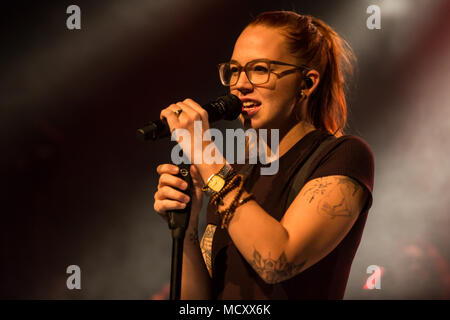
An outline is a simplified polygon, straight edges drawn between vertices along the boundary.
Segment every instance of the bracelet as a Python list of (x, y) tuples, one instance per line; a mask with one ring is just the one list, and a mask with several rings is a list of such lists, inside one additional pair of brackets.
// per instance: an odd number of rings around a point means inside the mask
[(233, 202), (228, 209), (226, 209), (220, 213), (218, 214), (222, 214), (222, 221), (221, 228), (228, 228), (229, 223), (234, 214), (234, 213), (238, 207), (242, 205), (251, 200), (255, 200), (255, 198), (254, 194), (251, 194), (245, 198), (238, 201), (235, 200), (237, 199), (242, 195), (244, 188), (242, 188), (238, 191), (238, 195), (235, 198)]
[(216, 191), (209, 186), (210, 181), (215, 177), (218, 177), (224, 180), (224, 183), (226, 183), (232, 179), (236, 174), (234, 170), (229, 164), (225, 163), (217, 173), (210, 175), (205, 184), (202, 188), (202, 191), (206, 193), (209, 197), (211, 197), (217, 193)]
[(251, 200), (255, 200), (255, 198), (254, 194), (250, 194), (250, 195), (243, 199), (240, 199), (238, 202), (237, 208), (238, 207), (242, 205)]
[(210, 204), (214, 204), (216, 207), (223, 202), (222, 201), (222, 200), (225, 195), (232, 190), (237, 186), (236, 181), (239, 178), (235, 176), (230, 180), (228, 181), (220, 191), (212, 195), (209, 202)]
[(234, 183), (230, 183), (224, 191), (223, 189), (223, 192), (215, 194), (211, 199), (210, 202), (210, 204), (212, 204), (218, 208), (219, 205), (224, 205), (223, 200), (226, 195), (233, 190), (238, 187), (238, 184)]
[(239, 205), (239, 199), (241, 196), (244, 190), (243, 185), (243, 180), (240, 180), (239, 187), (239, 189), (235, 197), (229, 207), (225, 209), (222, 211), (218, 211), (219, 216), (223, 217), (222, 218), (221, 229), (228, 228), (229, 223), (234, 214), (234, 213), (236, 209)]
[(212, 196), (210, 200), (210, 204), (214, 204), (217, 208), (219, 204), (223, 204), (223, 199), (226, 195), (227, 194), (238, 186), (243, 180), (243, 179), (242, 175), (238, 174), (237, 174), (233, 176), (231, 180), (229, 180), (221, 190)]

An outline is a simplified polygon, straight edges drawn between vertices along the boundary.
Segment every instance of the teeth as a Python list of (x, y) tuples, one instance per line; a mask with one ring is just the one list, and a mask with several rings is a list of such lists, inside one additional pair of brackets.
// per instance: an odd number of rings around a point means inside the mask
[(255, 103), (256, 102), (250, 101), (246, 101), (242, 103), (244, 107), (249, 108), (247, 107), (256, 106)]

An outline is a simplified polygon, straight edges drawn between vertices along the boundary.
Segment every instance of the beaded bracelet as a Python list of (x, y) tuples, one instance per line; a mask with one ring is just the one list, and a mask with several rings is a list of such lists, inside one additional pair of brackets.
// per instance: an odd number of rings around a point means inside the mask
[(222, 189), (217, 193), (212, 196), (209, 202), (213, 204), (218, 208), (219, 204), (223, 204), (223, 199), (226, 195), (227, 194), (238, 186), (243, 180), (243, 176), (239, 174), (235, 174), (232, 179), (228, 181)]
[(243, 180), (241, 180), (239, 185), (239, 189), (236, 195), (231, 203), (229, 207), (221, 211), (218, 211), (219, 216), (223, 217), (222, 218), (221, 229), (226, 228), (227, 228), (230, 221), (236, 209), (239, 205), (239, 199), (241, 196), (244, 190), (243, 185)]
[(235, 201), (237, 199), (241, 196), (243, 192), (243, 188), (242, 188), (238, 191), (238, 195), (230, 206), (230, 207), (226, 209), (219, 213), (219, 215), (222, 214), (222, 221), (221, 228), (228, 228), (229, 223), (234, 214), (234, 213), (238, 207), (242, 205), (251, 200), (255, 200), (255, 195), (251, 194), (245, 198), (238, 201)]

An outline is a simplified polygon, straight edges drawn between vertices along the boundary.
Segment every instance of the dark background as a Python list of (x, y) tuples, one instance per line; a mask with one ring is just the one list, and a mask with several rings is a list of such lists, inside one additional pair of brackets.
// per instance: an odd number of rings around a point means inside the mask
[[(219, 83), (216, 64), (229, 59), (236, 39), (243, 27), (261, 11), (286, 9), (311, 14), (326, 21), (352, 46), (358, 59), (357, 73), (349, 94), (349, 133), (361, 136), (372, 148), (376, 161), (374, 201), (359, 250), (354, 261), (346, 293), (346, 299), (450, 299), (449, 242), (449, 212), (450, 170), (448, 166), (450, 117), (448, 84), (450, 80), (449, 2), (444, 0), (298, 1), (110, 0), (106, 1), (11, 1), (2, 3), (0, 24), (0, 145), (1, 199), (0, 299), (147, 299), (165, 296), (170, 273), (171, 236), (166, 225), (153, 210), (153, 195), (156, 190), (158, 164), (169, 161), (167, 142), (143, 143), (135, 139), (135, 130), (149, 120), (158, 118), (160, 110), (172, 103), (189, 97), (202, 104), (227, 91)], [(381, 290), (364, 290), (368, 265), (382, 266)], [(68, 30), (66, 9), (71, 3), (81, 7), (81, 30)], [(381, 30), (368, 30), (366, 8), (372, 4), (381, 7)], [(68, 290), (66, 268), (73, 264), (81, 267), (81, 290)], [(238, 125), (221, 122), (219, 128)]]

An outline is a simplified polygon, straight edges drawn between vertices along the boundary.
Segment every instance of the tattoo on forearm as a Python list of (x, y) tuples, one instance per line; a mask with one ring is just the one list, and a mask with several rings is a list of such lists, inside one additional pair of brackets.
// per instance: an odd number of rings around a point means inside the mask
[(268, 258), (263, 258), (260, 253), (260, 252), (255, 249), (253, 255), (253, 260), (250, 261), (250, 264), (253, 268), (260, 276), (263, 279), (267, 282), (272, 284), (277, 283), (290, 278), (298, 274), (302, 269), (306, 262), (306, 260), (299, 264), (295, 264), (287, 261), (286, 254), (283, 252), (278, 259), (274, 259), (270, 257), (270, 253)]
[(305, 191), (305, 196), (309, 199), (308, 203), (312, 203), (319, 195), (324, 195), (317, 201), (317, 211), (321, 214), (325, 215), (333, 219), (336, 217), (349, 217), (353, 215), (352, 199), (347, 196), (350, 190), (351, 193), (351, 197), (355, 197), (362, 188), (360, 184), (354, 180), (348, 177), (326, 177), (322, 178), (319, 178), (315, 181)]
[(201, 249), (204, 260), (208, 270), (211, 274), (212, 266), (212, 259), (211, 255), (212, 251), (212, 244), (214, 235), (216, 228), (216, 226), (212, 225), (208, 225), (206, 229), (205, 230), (203, 237), (201, 241)]
[(189, 240), (195, 244), (199, 244), (198, 232), (198, 228), (197, 227), (193, 227), (195, 228), (189, 233)]

